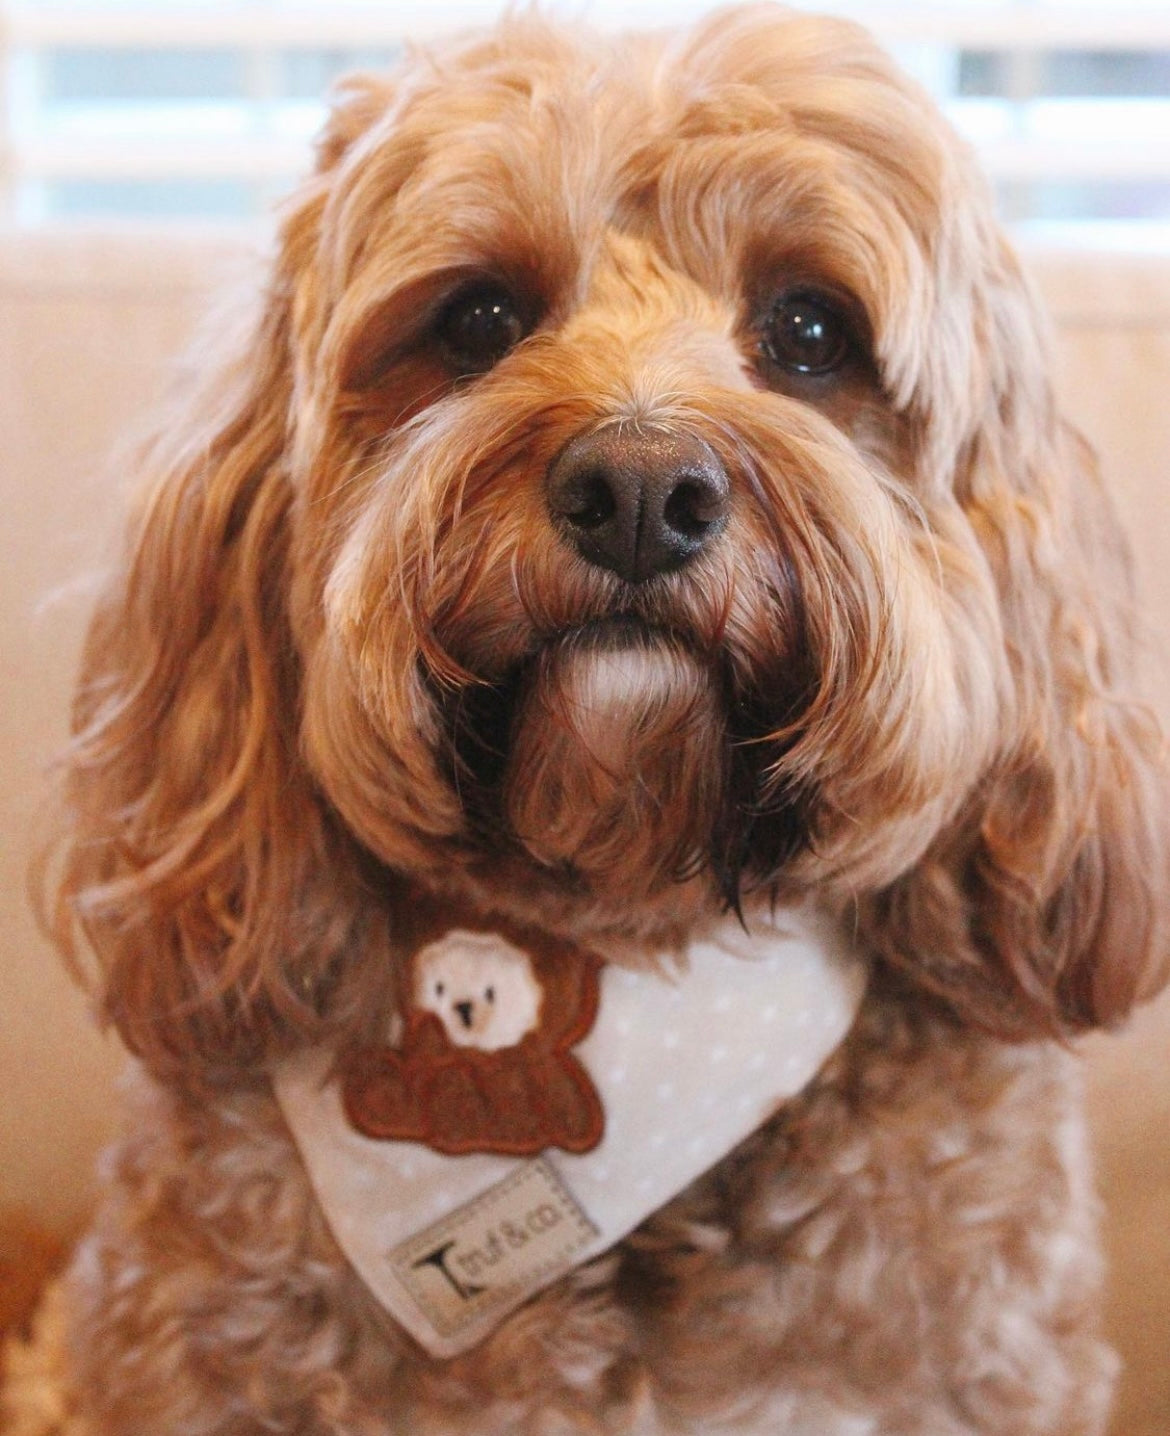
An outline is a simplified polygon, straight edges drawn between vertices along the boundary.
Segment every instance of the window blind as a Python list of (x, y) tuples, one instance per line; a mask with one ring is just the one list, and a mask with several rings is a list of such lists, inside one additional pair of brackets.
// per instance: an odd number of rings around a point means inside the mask
[[(22, 224), (97, 216), (241, 219), (256, 215), (291, 185), (307, 163), (308, 145), (324, 114), (324, 92), (346, 70), (391, 65), (404, 44), (491, 19), (498, 0), (411, 0), (391, 5), (381, 0), (156, 0), (153, 4), (11, 0), (0, 4), (0, 198), (9, 217)], [(860, 19), (933, 91), (958, 127), (980, 150), (1009, 220), (1126, 221), (1170, 225), (1170, 3), (1112, 7), (1073, 0), (953, 0), (948, 4), (863, 5), (815, 5)], [(585, 14), (601, 26), (676, 24), (706, 8), (699, 3), (599, 0)]]

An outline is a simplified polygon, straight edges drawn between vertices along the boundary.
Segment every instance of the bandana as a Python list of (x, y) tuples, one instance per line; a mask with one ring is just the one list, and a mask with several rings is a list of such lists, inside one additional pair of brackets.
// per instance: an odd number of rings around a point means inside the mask
[(863, 998), (867, 969), (833, 922), (809, 908), (752, 915), (747, 928), (729, 917), (706, 937), (637, 971), (604, 964), (592, 954), (558, 955), (534, 936), (463, 925), (423, 934), (411, 961), (400, 1021), (385, 1047), (347, 1055), (315, 1048), (281, 1064), (273, 1074), (275, 1092), (333, 1236), (374, 1296), (413, 1337), (437, 1357), (450, 1357), (472, 1347), (529, 1297), (619, 1241), (767, 1121), (783, 1102), (802, 1090), (847, 1035)]

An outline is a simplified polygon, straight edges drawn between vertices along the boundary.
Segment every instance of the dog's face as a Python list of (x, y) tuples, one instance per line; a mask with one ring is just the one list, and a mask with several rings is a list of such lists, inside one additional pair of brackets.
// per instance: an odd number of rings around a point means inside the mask
[[(352, 101), (360, 131), (325, 169), (312, 254), (296, 274), (297, 635), (306, 663), (306, 751), (329, 796), (366, 845), (390, 862), (423, 867), (528, 865), (542, 885), (565, 884), (628, 909), (695, 873), (728, 893), (792, 867), (869, 886), (903, 872), (964, 800), (997, 743), (1012, 688), (997, 598), (977, 534), (957, 501), (955, 437), (990, 400), (976, 331), (996, 323), (970, 266), (984, 261), (971, 212), (948, 213), (968, 175), (934, 121), (854, 31), (751, 13), (715, 22), (687, 45), (587, 46), (527, 28)], [(957, 256), (967, 265), (942, 292), (939, 263)]]
[[(981, 1021), (1011, 1032), (1109, 1019), (1157, 984), (1165, 960), (1155, 896), (1167, 872), (1156, 745), (1118, 696), (1129, 667), (1124, 549), (1084, 448), (1055, 416), (1033, 304), (969, 160), (932, 108), (855, 28), (764, 7), (723, 13), (684, 37), (601, 40), (524, 20), (348, 90), (321, 142), (318, 172), (289, 210), (260, 328), (154, 458), (162, 475), (90, 643), (74, 801), (84, 813), (67, 883), (112, 974), (106, 1003), (140, 1050), (158, 1047), (144, 1002), (218, 1012), (200, 1038), (208, 1049), (309, 1012), (377, 940), (376, 892), (387, 873), (463, 891), (574, 931), (646, 933), (769, 888), (854, 899), (870, 944)], [(129, 950), (134, 925), (164, 934)]]

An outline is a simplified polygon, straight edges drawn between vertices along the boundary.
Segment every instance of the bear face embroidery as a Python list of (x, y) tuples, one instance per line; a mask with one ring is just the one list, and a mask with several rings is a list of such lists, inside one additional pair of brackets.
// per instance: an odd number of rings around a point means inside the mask
[(343, 1105), (348, 1122), (359, 1134), (377, 1140), (416, 1141), (445, 1154), (487, 1153), (530, 1157), (553, 1147), (578, 1154), (593, 1149), (604, 1134), (604, 1112), (591, 1077), (571, 1049), (589, 1033), (598, 1010), (601, 961), (595, 955), (528, 935), (518, 936), (460, 926), (422, 943), (409, 958), (403, 983), (403, 1019), (399, 1044), (362, 1049), (342, 1060), (340, 1077)]
[(421, 949), (414, 961), (414, 1009), (432, 1013), (440, 1019), (451, 1044), (490, 1052), (514, 1046), (539, 1025), (543, 993), (527, 953), (502, 938), (458, 929)]

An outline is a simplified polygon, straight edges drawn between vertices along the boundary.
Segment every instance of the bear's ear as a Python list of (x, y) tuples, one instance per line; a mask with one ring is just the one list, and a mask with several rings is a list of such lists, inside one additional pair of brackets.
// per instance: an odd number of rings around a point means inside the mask
[(595, 1023), (600, 1005), (600, 973), (604, 963), (595, 954), (579, 948), (560, 946), (554, 952), (541, 945), (533, 954), (536, 975), (543, 989), (540, 1028), (542, 1036), (554, 1046), (567, 1048), (583, 1040)]
[(404, 1014), (417, 1012), (424, 1004), (426, 985), (430, 977), (430, 971), (432, 964), (432, 953), (426, 948), (421, 948), (413, 953), (400, 967), (401, 987), (401, 1009)]

